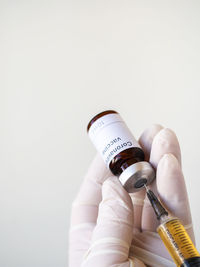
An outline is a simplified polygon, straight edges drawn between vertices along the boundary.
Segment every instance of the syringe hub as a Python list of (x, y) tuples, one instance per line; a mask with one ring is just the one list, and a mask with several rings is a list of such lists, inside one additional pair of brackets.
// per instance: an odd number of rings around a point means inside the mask
[(160, 218), (164, 215), (168, 215), (168, 213), (162, 205), (158, 199), (152, 191), (146, 187), (146, 184), (145, 186), (147, 194), (147, 195), (152, 206), (156, 215), (158, 220), (160, 220)]

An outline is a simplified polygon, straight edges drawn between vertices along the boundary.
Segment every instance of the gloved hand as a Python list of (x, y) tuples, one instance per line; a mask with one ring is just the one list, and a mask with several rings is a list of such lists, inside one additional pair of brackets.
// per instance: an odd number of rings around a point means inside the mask
[[(119, 181), (106, 167), (99, 155), (97, 155), (90, 167), (72, 207), (71, 226), (70, 230), (69, 253), (69, 267), (126, 267), (130, 266), (139, 267), (149, 266), (156, 267), (168, 267), (175, 266), (171, 258), (156, 231), (158, 224), (156, 217), (145, 194), (145, 190), (129, 195), (121, 185)], [(145, 156), (156, 169), (156, 178), (150, 187), (159, 197), (170, 213), (180, 219), (194, 242), (194, 237), (190, 211), (184, 179), (181, 168), (181, 155), (178, 141), (173, 131), (154, 124), (141, 135), (139, 142), (145, 153)]]

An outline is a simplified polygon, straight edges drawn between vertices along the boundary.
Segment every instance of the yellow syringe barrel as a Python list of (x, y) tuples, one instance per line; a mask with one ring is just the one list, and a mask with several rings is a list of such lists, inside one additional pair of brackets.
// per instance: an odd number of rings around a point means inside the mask
[(196, 257), (200, 257), (200, 255), (194, 245), (184, 227), (181, 223), (177, 218), (169, 218), (168, 216), (168, 219), (160, 224), (157, 229), (157, 231), (164, 243), (170, 254), (177, 266), (185, 266), (184, 264), (185, 260), (190, 259)]

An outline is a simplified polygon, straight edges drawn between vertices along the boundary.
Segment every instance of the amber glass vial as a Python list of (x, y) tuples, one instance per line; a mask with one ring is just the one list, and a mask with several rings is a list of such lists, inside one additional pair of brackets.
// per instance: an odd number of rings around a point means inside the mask
[(122, 184), (128, 192), (132, 192), (140, 190), (144, 184), (149, 184), (153, 180), (155, 176), (155, 172), (151, 166), (148, 162), (144, 161), (144, 153), (142, 149), (132, 134), (119, 114), (119, 113), (113, 110), (108, 110), (100, 113), (93, 117), (87, 126), (87, 130), (90, 138), (94, 145), (101, 155), (105, 163), (114, 175), (118, 176)]

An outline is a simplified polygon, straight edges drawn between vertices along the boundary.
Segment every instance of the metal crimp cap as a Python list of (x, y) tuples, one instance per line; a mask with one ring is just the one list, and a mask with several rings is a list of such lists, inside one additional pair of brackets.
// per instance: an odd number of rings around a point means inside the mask
[(145, 161), (141, 161), (134, 164), (125, 169), (121, 175), (119, 177), (120, 182), (128, 193), (131, 193), (139, 191), (142, 189), (144, 184), (148, 185), (154, 180), (155, 176), (155, 172), (153, 168), (149, 163)]

